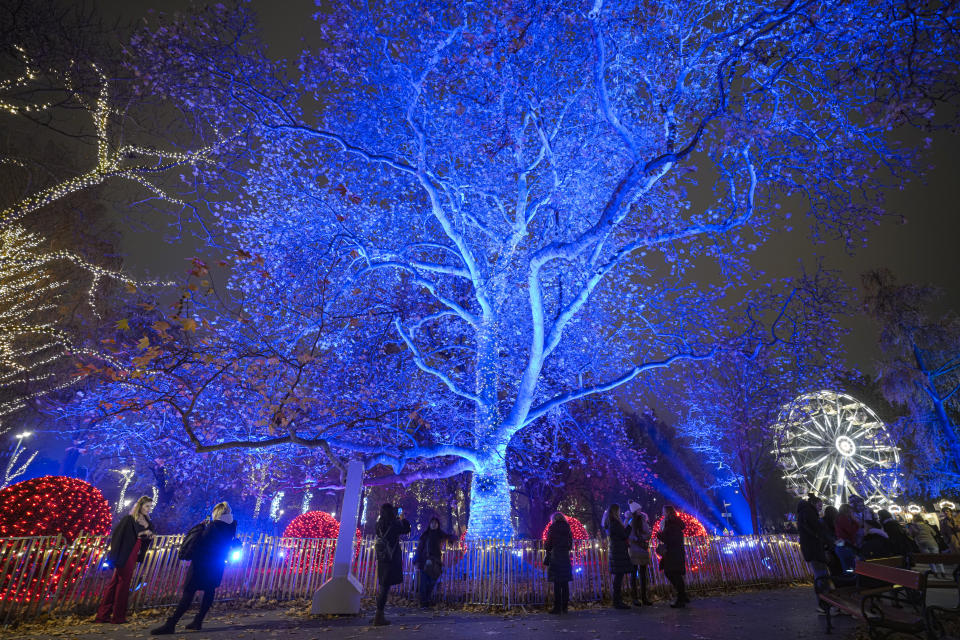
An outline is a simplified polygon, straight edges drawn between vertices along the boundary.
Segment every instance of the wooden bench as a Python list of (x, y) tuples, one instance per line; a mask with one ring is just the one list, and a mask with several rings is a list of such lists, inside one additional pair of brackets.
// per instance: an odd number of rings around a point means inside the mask
[(887, 558), (876, 561), (856, 561), (855, 572), (863, 586), (835, 589), (818, 595), (826, 610), (827, 634), (833, 631), (831, 607), (844, 611), (866, 622), (870, 638), (876, 638), (881, 630), (920, 635), (931, 635), (926, 602), (927, 577), (925, 573), (890, 565), (897, 564), (896, 560)]
[(932, 573), (932, 568), (927, 571), (928, 577), (928, 589), (956, 589), (960, 590), (960, 554), (956, 553), (925, 554), (923, 553), (912, 553), (907, 558), (907, 567), (913, 569), (920, 564), (932, 565), (937, 564), (945, 566), (954, 566), (952, 574), (952, 579), (943, 579), (935, 577)]

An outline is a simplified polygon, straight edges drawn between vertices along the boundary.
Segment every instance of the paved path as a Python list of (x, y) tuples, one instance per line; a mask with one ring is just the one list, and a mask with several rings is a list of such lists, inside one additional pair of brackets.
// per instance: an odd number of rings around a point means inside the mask
[[(359, 617), (313, 618), (296, 610), (232, 611), (214, 609), (201, 632), (184, 631), (165, 638), (195, 640), (254, 640), (260, 638), (290, 640), (399, 640), (468, 640), (481, 638), (485, 640), (661, 640), (671, 639), (718, 640), (802, 640), (826, 638), (841, 640), (852, 637), (855, 624), (850, 618), (839, 617), (834, 635), (825, 636), (823, 617), (816, 614), (812, 589), (808, 587), (753, 592), (698, 598), (686, 609), (674, 610), (661, 601), (652, 606), (622, 611), (594, 608), (575, 610), (563, 617), (551, 616), (541, 611), (526, 613), (519, 611), (504, 615), (455, 611), (425, 612), (415, 608), (387, 607), (392, 626), (376, 628), (369, 626), (369, 614)], [(160, 623), (157, 617), (137, 616), (131, 623), (119, 627), (86, 623), (40, 631), (19, 630), (0, 635), (23, 640), (50, 638), (89, 640), (146, 638), (148, 629)], [(193, 618), (190, 611), (181, 625)]]

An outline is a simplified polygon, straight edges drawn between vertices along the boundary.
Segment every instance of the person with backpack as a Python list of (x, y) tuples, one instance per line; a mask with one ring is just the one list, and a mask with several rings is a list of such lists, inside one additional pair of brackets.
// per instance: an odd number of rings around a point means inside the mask
[(376, 538), (375, 547), (377, 562), (378, 591), (375, 616), (371, 622), (375, 626), (381, 626), (391, 624), (385, 617), (384, 610), (391, 586), (402, 583), (403, 579), (402, 554), (400, 547), (399, 537), (410, 533), (411, 526), (400, 510), (399, 514), (390, 503), (384, 503), (381, 507), (376, 526)]
[(148, 496), (142, 496), (136, 502), (131, 511), (118, 522), (111, 535), (111, 542), (107, 557), (108, 565), (113, 568), (113, 573), (102, 596), (95, 620), (99, 623), (122, 624), (126, 622), (126, 614), (131, 580), (137, 564), (143, 560), (154, 534), (152, 522), (149, 517), (154, 505), (153, 499)]
[(457, 538), (453, 535), (442, 531), (438, 517), (432, 517), (429, 522), (427, 530), (420, 536), (413, 564), (419, 568), (419, 592), (421, 609), (431, 606), (431, 598), (433, 590), (442, 573), (442, 546), (444, 542), (455, 542)]
[(559, 512), (554, 512), (548, 529), (544, 548), (545, 552), (544, 563), (547, 569), (548, 580), (554, 584), (554, 601), (553, 608), (548, 612), (555, 615), (567, 612), (569, 601), (569, 584), (573, 577), (571, 555), (573, 540), (572, 530), (565, 516)]
[[(162, 635), (174, 633), (176, 624), (191, 605), (197, 591), (204, 591), (200, 607), (193, 621), (185, 627), (190, 630), (200, 630), (205, 616), (213, 603), (216, 589), (221, 583), (225, 565), (236, 534), (237, 526), (228, 502), (221, 502), (214, 507), (210, 518), (190, 530), (181, 547), (180, 559), (190, 561), (180, 601), (172, 615), (160, 626), (151, 630), (150, 635)], [(200, 527), (199, 536), (194, 532)]]

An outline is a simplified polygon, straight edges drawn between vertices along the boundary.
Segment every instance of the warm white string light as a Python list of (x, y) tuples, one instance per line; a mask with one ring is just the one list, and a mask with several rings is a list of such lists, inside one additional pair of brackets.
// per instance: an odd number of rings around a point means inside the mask
[(118, 500), (116, 506), (116, 512), (120, 514), (128, 503), (125, 499), (127, 489), (132, 481), (135, 474), (134, 469), (124, 468), (126, 469), (113, 470), (121, 475), (121, 488)]
[(307, 489), (304, 494), (301, 505), (301, 513), (307, 513), (310, 509), (310, 505), (313, 496), (313, 492), (309, 489)]
[(280, 517), (284, 511), (279, 508), (285, 493), (284, 491), (278, 491), (273, 497), (271, 501), (270, 518), (275, 522), (279, 521)]
[(1, 93), (26, 87), (29, 83), (37, 78), (37, 71), (24, 49), (20, 46), (14, 44), (14, 49), (17, 51), (23, 62), (24, 70), (20, 76), (6, 80), (0, 81), (0, 108), (12, 115), (18, 115), (22, 113), (40, 112), (50, 107), (52, 103), (18, 105), (4, 98)]
[[(107, 180), (115, 178), (130, 180), (142, 185), (157, 196), (173, 203), (183, 205), (183, 201), (167, 193), (161, 188), (148, 180), (147, 176), (161, 174), (173, 168), (185, 165), (195, 165), (208, 162), (211, 154), (224, 140), (191, 152), (161, 150), (141, 145), (120, 145), (112, 149), (109, 138), (110, 113), (109, 85), (105, 75), (94, 65), (101, 82), (100, 92), (92, 108), (92, 116), (97, 138), (97, 163), (91, 170), (33, 194), (29, 195), (0, 212), (0, 225), (6, 226), (19, 220), (49, 203), (86, 188), (101, 184)], [(1, 100), (0, 107), (15, 115), (20, 112)], [(24, 76), (10, 82), (25, 82), (31, 78)]]
[(16, 444), (6, 467), (2, 485), (0, 485), (0, 489), (5, 488), (13, 484), (15, 479), (24, 474), (31, 463), (36, 457), (39, 451), (34, 451), (25, 462), (17, 466), (19, 458), (24, 452), (23, 442), (26, 438), (31, 436), (32, 432), (23, 432), (15, 436), (16, 440)]
[(60, 380), (48, 368), (70, 357), (87, 356), (119, 368), (120, 364), (109, 354), (75, 344), (70, 334), (59, 327), (61, 298), (66, 294), (71, 283), (55, 278), (54, 269), (57, 263), (69, 263), (87, 274), (86, 299), (94, 316), (99, 317), (96, 305), (96, 291), (104, 278), (118, 280), (131, 288), (167, 284), (158, 282), (137, 282), (120, 272), (100, 267), (69, 251), (44, 251), (42, 238), (17, 224), (0, 229), (0, 389), (15, 390), (15, 397), (0, 404), (0, 415), (7, 415), (26, 407), (30, 400), (67, 388), (81, 380), (76, 375)]

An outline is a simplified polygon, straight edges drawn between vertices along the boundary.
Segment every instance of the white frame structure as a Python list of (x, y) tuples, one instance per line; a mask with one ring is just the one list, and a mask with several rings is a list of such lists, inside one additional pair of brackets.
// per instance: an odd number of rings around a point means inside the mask
[(782, 409), (777, 423), (773, 428), (776, 445), (775, 453), (789, 488), (801, 496), (813, 492), (838, 506), (854, 494), (863, 497), (867, 504), (875, 508), (886, 505), (898, 492), (900, 472), (899, 449), (894, 445), (884, 424), (869, 407), (850, 396), (840, 392), (822, 390), (801, 395)]

